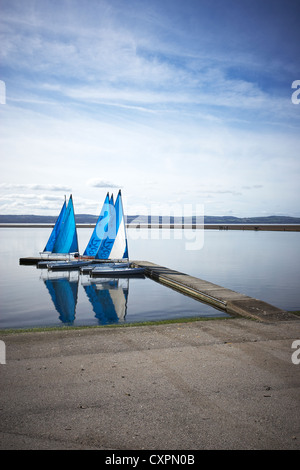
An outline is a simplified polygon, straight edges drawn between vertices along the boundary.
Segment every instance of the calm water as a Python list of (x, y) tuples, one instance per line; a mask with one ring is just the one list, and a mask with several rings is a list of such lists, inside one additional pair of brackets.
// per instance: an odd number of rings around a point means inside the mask
[[(2, 269), (0, 277), (0, 328), (19, 328), (39, 326), (52, 326), (69, 324), (78, 325), (93, 325), (120, 322), (131, 322), (195, 316), (220, 316), (225, 314), (220, 311), (176, 292), (149, 279), (90, 280), (88, 276), (80, 276), (77, 272), (65, 273), (50, 273), (46, 270), (40, 270), (33, 266), (19, 266), (19, 257), (36, 256), (44, 247), (50, 232), (50, 228), (0, 228), (0, 247), (2, 263)], [(209, 230), (200, 233), (189, 230), (128, 230), (130, 258), (151, 261), (201, 278), (260, 299), (287, 310), (300, 310), (300, 265), (299, 261), (300, 247), (300, 233), (286, 232), (225, 231)], [(90, 235), (90, 229), (79, 229), (78, 234), (81, 253), (85, 247)]]

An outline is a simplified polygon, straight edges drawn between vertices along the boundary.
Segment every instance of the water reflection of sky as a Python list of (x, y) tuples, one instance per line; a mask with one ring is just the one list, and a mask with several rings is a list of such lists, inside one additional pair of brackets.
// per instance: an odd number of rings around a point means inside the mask
[[(144, 321), (187, 316), (209, 315), (218, 316), (223, 313), (148, 279), (129, 279), (128, 286), (124, 286), (125, 280), (109, 280), (105, 283), (95, 278), (92, 283), (88, 276), (80, 276), (76, 273), (66, 273), (66, 279), (52, 283), (48, 271), (37, 269), (33, 266), (19, 266), (19, 257), (36, 255), (42, 250), (50, 229), (21, 229), (1, 228), (0, 233), (0, 250), (2, 261), (2, 271), (0, 275), (0, 328), (71, 324), (78, 325), (91, 325), (118, 322)], [(155, 233), (150, 231), (136, 232), (131, 240), (129, 229), (129, 246), (131, 259), (148, 260), (201, 278), (263, 300), (288, 310), (300, 310), (299, 282), (300, 278), (299, 257), (300, 233), (273, 232), (227, 231), (205, 230), (203, 248), (199, 250), (187, 250), (184, 234), (159, 231)], [(78, 234), (81, 251), (88, 240), (90, 233), (89, 229), (79, 229)], [(116, 311), (105, 314), (104, 305), (117, 306)], [(65, 299), (69, 299), (68, 306)]]
[[(300, 310), (300, 232), (284, 232), (237, 230), (222, 231), (204, 229), (203, 234), (203, 247), (198, 250), (187, 249), (187, 242), (191, 243), (191, 231), (186, 231), (175, 229), (179, 231), (174, 236), (169, 230), (165, 230), (164, 239), (153, 240), (149, 239), (149, 243), (138, 239), (133, 246), (134, 256), (138, 259), (145, 259), (189, 274), (219, 285), (265, 301), (285, 310)], [(189, 232), (189, 239), (185, 238), (185, 232)]]
[[(100, 325), (124, 322), (139, 322), (191, 316), (227, 316), (223, 312), (183, 295), (156, 282), (147, 278), (129, 279), (105, 279), (91, 278), (87, 275), (81, 275), (77, 272), (50, 272), (44, 269), (38, 269), (34, 266), (19, 266), (19, 257), (37, 255), (43, 245), (49, 229), (2, 229), (0, 233), (2, 240), (1, 248), (6, 267), (6, 271), (2, 273), (0, 286), (1, 302), (0, 328), (10, 328), (41, 326), (72, 325)], [(79, 233), (88, 236), (88, 229), (82, 229)]]
[[(40, 275), (50, 295), (53, 305), (59, 316), (59, 320), (63, 323), (72, 325), (90, 322), (101, 325), (129, 322), (137, 322), (189, 316), (224, 316), (223, 312), (218, 311), (206, 305), (163, 286), (147, 278), (121, 278), (117, 279), (107, 278), (91, 278), (86, 275), (79, 275), (78, 271), (70, 276), (66, 273), (57, 274), (46, 271)], [(85, 313), (88, 315), (83, 319)], [(85, 300), (88, 299), (89, 305)]]

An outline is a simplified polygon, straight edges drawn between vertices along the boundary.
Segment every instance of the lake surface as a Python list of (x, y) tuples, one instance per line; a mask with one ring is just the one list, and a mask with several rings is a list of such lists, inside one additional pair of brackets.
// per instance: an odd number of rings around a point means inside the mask
[[(0, 276), (0, 328), (19, 328), (72, 325), (76, 326), (106, 324), (123, 322), (127, 323), (187, 317), (211, 317), (228, 316), (222, 312), (148, 279), (129, 279), (109, 280), (91, 279), (76, 272), (56, 273), (38, 269), (34, 266), (19, 266), (19, 257), (36, 256), (43, 250), (51, 230), (47, 228), (0, 228), (0, 248), (2, 263), (2, 270)], [(128, 236), (130, 260), (146, 260), (175, 269), (265, 301), (286, 310), (300, 310), (300, 265), (299, 261), (300, 249), (300, 232), (229, 231), (207, 230), (201, 231), (174, 229), (128, 229)], [(91, 230), (86, 228), (78, 228), (80, 251), (83, 252), (91, 234)]]

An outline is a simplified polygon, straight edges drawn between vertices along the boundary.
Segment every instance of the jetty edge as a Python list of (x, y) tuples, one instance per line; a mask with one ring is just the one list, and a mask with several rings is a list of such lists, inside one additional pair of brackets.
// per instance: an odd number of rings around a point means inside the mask
[(298, 316), (281, 309), (266, 302), (226, 288), (190, 275), (147, 261), (140, 261), (136, 260), (131, 263), (137, 267), (143, 267), (147, 276), (156, 281), (191, 297), (225, 311), (230, 315), (240, 316), (250, 318), (262, 322), (272, 322), (294, 320), (299, 320)]

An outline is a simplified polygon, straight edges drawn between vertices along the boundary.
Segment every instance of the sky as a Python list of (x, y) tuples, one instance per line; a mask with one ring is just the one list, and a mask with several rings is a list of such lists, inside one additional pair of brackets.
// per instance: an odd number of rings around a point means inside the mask
[(187, 206), (195, 216), (201, 206), (205, 215), (230, 215), (240, 217), (279, 215), (300, 216), (299, 193), (300, 161), (300, 0), (53, 0), (0, 0), (0, 214), (58, 214), (65, 196), (72, 193), (76, 213), (99, 214), (107, 191), (116, 195), (121, 188), (126, 214), (151, 213), (158, 210), (182, 213)]

